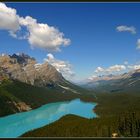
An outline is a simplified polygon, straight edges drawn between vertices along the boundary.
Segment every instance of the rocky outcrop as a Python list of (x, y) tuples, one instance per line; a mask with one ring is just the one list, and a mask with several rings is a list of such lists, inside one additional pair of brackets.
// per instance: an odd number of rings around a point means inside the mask
[[(47, 62), (46, 62), (42, 64), (37, 64), (36, 60), (34, 58), (22, 53), (23, 54), (14, 54), (10, 56), (11, 55), (1, 55), (0, 58), (0, 74), (2, 74), (5, 76), (6, 76), (11, 79), (16, 80), (33, 85), (40, 86), (46, 86), (49, 84), (56, 83), (54, 84), (61, 83), (63, 80), (64, 82), (64, 79), (61, 73), (60, 73), (51, 65)], [(0, 79), (2, 79), (1, 76)]]
[(30, 106), (23, 102), (17, 102), (19, 103), (14, 102), (13, 103), (17, 108), (19, 112), (28, 111), (32, 109)]

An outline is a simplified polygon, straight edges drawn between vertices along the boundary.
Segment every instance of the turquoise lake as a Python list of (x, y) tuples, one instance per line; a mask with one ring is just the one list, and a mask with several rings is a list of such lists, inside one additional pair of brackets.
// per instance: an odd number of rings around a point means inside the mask
[(44, 105), (38, 108), (27, 112), (19, 113), (18, 113), (4, 117), (1, 117), (0, 120), (0, 138), (14, 138), (18, 137), (26, 132), (43, 126), (51, 123), (57, 120), (63, 116), (69, 114), (74, 114), (82, 117), (89, 118), (94, 118), (98, 116), (93, 112), (93, 110), (97, 104), (95, 103), (89, 103), (80, 101), (80, 99), (75, 99), (75, 100), (63, 102), (51, 103)]

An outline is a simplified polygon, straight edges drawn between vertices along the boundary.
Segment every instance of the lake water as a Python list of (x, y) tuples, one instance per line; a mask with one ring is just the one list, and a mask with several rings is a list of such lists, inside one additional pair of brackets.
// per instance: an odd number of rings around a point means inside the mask
[(93, 111), (93, 109), (96, 105), (96, 103), (88, 103), (80, 101), (80, 99), (75, 99), (77, 100), (68, 101), (64, 102), (50, 103), (38, 108), (27, 112), (19, 113), (18, 113), (4, 117), (1, 117), (0, 120), (0, 138), (10, 138), (8, 137), (14, 138), (19, 136), (23, 134), (28, 131), (38, 128), (51, 123), (57, 120), (63, 116), (67, 114), (73, 114), (87, 118), (95, 118), (96, 116), (96, 115)]

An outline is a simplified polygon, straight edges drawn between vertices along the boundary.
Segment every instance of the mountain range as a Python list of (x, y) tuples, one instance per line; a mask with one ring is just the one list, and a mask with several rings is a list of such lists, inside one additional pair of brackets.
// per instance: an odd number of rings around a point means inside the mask
[(0, 56), (0, 73), (4, 76), (8, 78), (16, 80), (33, 85), (40, 86), (46, 86), (51, 83), (59, 83), (64, 82), (64, 79), (61, 73), (60, 73), (52, 66), (47, 62), (46, 62), (42, 64), (37, 64), (35, 58), (33, 58), (23, 53), (19, 54), (13, 54), (12, 56), (8, 55), (4, 55)]
[(15, 113), (19, 112), (26, 111), (36, 108), (47, 103), (60, 101), (71, 100), (75, 98), (82, 98), (87, 95), (88, 97), (88, 90), (82, 88), (78, 86), (71, 83), (64, 78), (61, 73), (60, 73), (51, 65), (47, 62), (45, 62), (42, 64), (38, 64), (35, 58), (31, 57), (26, 54), (22, 53), (20, 54), (16, 54), (10, 55), (4, 54), (0, 55), (0, 106), (2, 106), (0, 109), (0, 116), (4, 116)]
[(105, 75), (94, 77), (90, 80), (84, 84), (78, 86), (66, 80), (61, 73), (57, 71), (54, 67), (47, 62), (41, 63), (43, 64), (38, 64), (35, 58), (31, 57), (26, 54), (22, 53), (20, 54), (16, 54), (10, 55), (4, 54), (0, 55), (0, 106), (2, 106), (0, 109), (0, 116), (4, 116), (19, 112), (28, 111), (36, 108), (48, 103), (62, 101), (71, 100), (77, 98), (90, 101), (95, 99), (95, 93), (123, 93), (134, 92), (139, 93), (140, 91), (139, 84), (140, 86), (140, 69), (134, 70), (127, 73), (122, 74), (118, 75)]
[(89, 89), (92, 89), (97, 92), (112, 92), (110, 93), (119, 92), (138, 92), (140, 91), (139, 87), (140, 83), (140, 69), (136, 69), (138, 70), (133, 70), (123, 74), (115, 75), (111, 74), (109, 75), (105, 75), (94, 77), (86, 83), (81, 86), (85, 87)]

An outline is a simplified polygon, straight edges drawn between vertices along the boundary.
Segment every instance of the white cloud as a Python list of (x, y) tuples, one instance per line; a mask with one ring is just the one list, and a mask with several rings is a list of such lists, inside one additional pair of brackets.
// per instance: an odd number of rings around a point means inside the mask
[(116, 30), (119, 32), (129, 32), (133, 34), (136, 34), (136, 28), (132, 26), (128, 27), (130, 26), (121, 25), (121, 26), (116, 27)]
[(140, 69), (140, 65), (129, 65), (128, 68), (132, 70), (135, 70)]
[(27, 29), (29, 32), (28, 42), (33, 46), (31, 47), (37, 47), (48, 50), (49, 51), (60, 51), (60, 46), (68, 46), (70, 43), (70, 39), (68, 39), (64, 38), (64, 34), (61, 32), (56, 28), (52, 26), (47, 25), (49, 24), (37, 23), (37, 20), (29, 16), (24, 17), (26, 18), (20, 17), (22, 18), (19, 18), (20, 25), (28, 27), (27, 28)]
[(50, 52), (47, 56), (49, 61), (54, 60), (54, 57)]
[[(46, 23), (38, 23), (37, 20), (29, 16), (23, 17), (18, 16), (16, 13), (16, 9), (11, 8), (6, 6), (4, 3), (0, 3), (0, 29), (4, 29), (9, 31), (10, 35), (15, 38), (22, 39), (27, 39), (32, 48), (39, 48), (44, 49), (51, 52), (52, 51), (60, 51), (60, 47), (62, 46), (66, 46), (70, 45), (70, 39), (64, 38), (64, 34), (61, 32), (56, 28), (52, 26), (50, 26)], [(27, 31), (28, 32), (21, 36), (19, 32), (23, 32), (22, 29), (23, 31), (22, 27), (26, 27)]]
[(124, 64), (127, 65), (128, 65), (128, 61), (124, 61)]
[(18, 18), (18, 15), (16, 14), (16, 10), (12, 8), (7, 7), (4, 3), (0, 3), (0, 29), (8, 30), (16, 32), (14, 31), (16, 31), (20, 29)]
[(98, 73), (109, 73), (118, 72), (126, 69), (126, 66), (124, 65), (115, 65), (111, 66), (107, 68), (97, 67), (95, 71), (93, 72)]
[(9, 31), (10, 36), (12, 36), (12, 37), (20, 40), (27, 39), (29, 35), (28, 31), (27, 33), (26, 31), (23, 35), (22, 32), (23, 31), (19, 30), (15, 32), (11, 31)]
[[(97, 67), (92, 76), (91, 76), (87, 79), (90, 81), (95, 80), (93, 81), (107, 79), (111, 79), (112, 74), (114, 75), (118, 74), (122, 74), (119, 72), (125, 72), (123, 71), (128, 72), (131, 70), (134, 71), (132, 70), (136, 70), (140, 69), (140, 65), (139, 63), (130, 65), (127, 65), (130, 63), (127, 61), (124, 62), (125, 65), (114, 65), (107, 68)], [(116, 79), (118, 77), (117, 75)]]
[(97, 67), (95, 71), (95, 73), (104, 72), (104, 69), (101, 67)]
[(63, 76), (68, 79), (72, 78), (75, 74), (74, 73), (72, 70), (72, 66), (69, 62), (56, 59), (53, 55), (49, 53), (47, 56), (48, 57), (43, 60), (46, 61), (56, 68), (58, 72), (59, 70), (60, 74), (61, 72)]
[(106, 71), (112, 73), (112, 72), (116, 72), (117, 71), (118, 72), (126, 69), (127, 68), (123, 65), (113, 65), (115, 66), (110, 66), (110, 67), (106, 69)]
[(93, 75), (86, 80), (89, 80), (90, 81), (99, 77), (97, 75)]
[[(105, 77), (107, 80), (108, 76), (107, 77), (104, 75), (113, 74), (117, 74), (117, 73), (125, 70), (128, 68), (124, 65), (116, 65), (118, 64), (107, 67), (109, 68), (98, 67), (96, 68), (93, 74), (93, 75), (88, 78), (89, 81), (94, 80), (101, 80), (102, 78), (102, 81)], [(110, 76), (109, 78), (111, 78)]]
[(140, 39), (138, 39), (137, 42), (137, 49), (140, 49)]

